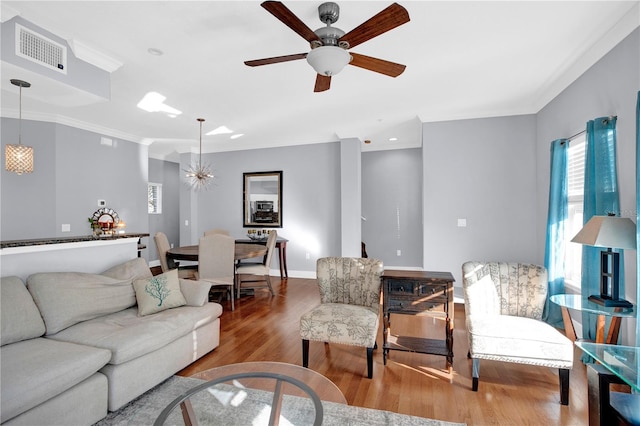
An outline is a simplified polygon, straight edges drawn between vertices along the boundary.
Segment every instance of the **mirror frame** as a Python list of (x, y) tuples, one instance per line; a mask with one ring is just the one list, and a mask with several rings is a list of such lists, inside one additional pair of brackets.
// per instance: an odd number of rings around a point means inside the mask
[[(270, 171), (268, 172), (257, 172), (243, 173), (243, 227), (246, 228), (256, 227), (265, 228), (280, 228), (283, 226), (282, 193), (282, 171)], [(269, 176), (275, 177), (277, 181), (277, 200), (275, 201), (278, 211), (277, 219), (275, 222), (267, 223), (251, 221), (249, 216), (250, 214), (250, 185), (251, 178), (260, 178), (271, 177)]]

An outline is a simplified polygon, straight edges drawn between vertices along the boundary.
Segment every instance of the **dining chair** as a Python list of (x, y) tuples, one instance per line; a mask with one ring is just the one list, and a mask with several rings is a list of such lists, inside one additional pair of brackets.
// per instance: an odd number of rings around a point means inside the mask
[[(243, 282), (258, 282), (265, 281), (268, 288), (273, 297), (274, 293), (270, 279), (270, 266), (277, 238), (277, 233), (275, 230), (271, 230), (266, 243), (267, 251), (262, 263), (243, 263), (236, 267), (237, 284), (237, 297), (240, 298), (240, 291)], [(256, 279), (241, 279), (241, 275), (245, 275), (262, 276), (262, 278)], [(265, 286), (260, 286), (260, 288)]]
[(196, 270), (187, 268), (180, 268), (178, 262), (174, 262), (173, 259), (167, 258), (166, 253), (171, 248), (167, 237), (163, 232), (158, 232), (154, 235), (154, 239), (158, 253), (161, 267), (163, 273), (167, 272), (172, 269), (178, 269), (178, 274), (179, 278), (190, 279), (194, 279)]
[(215, 234), (230, 235), (228, 231), (224, 229), (220, 228), (214, 228), (204, 232), (204, 236), (214, 235)]
[(210, 282), (213, 286), (226, 286), (231, 302), (232, 311), (234, 308), (234, 267), (235, 239), (227, 235), (219, 234), (214, 234), (200, 238), (199, 243), (199, 254), (198, 269), (196, 277), (198, 281)]

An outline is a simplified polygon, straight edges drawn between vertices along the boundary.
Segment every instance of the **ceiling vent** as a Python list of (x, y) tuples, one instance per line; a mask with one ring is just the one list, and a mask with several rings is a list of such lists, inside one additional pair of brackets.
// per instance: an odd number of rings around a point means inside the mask
[(34, 62), (61, 73), (66, 74), (67, 58), (67, 48), (41, 35), (16, 23), (16, 34), (15, 38), (16, 44), (16, 55)]

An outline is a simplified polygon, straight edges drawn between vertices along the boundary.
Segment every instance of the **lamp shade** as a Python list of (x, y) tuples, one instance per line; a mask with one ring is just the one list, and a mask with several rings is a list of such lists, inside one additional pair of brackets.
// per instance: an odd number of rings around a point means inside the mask
[(19, 175), (33, 172), (34, 158), (34, 151), (32, 147), (19, 144), (5, 144), (5, 169), (10, 172), (14, 172)]
[(350, 54), (345, 49), (334, 46), (321, 46), (312, 50), (308, 53), (306, 58), (308, 63), (312, 66), (317, 73), (326, 76), (332, 76), (338, 74), (352, 59)]
[(629, 218), (625, 218), (613, 216), (593, 216), (575, 236), (571, 241), (591, 246), (624, 249), (636, 249), (636, 225)]

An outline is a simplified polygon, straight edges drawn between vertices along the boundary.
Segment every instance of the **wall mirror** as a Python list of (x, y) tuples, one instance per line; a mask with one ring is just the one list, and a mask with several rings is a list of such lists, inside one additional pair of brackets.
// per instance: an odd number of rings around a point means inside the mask
[(273, 171), (271, 172), (263, 172), (243, 173), (243, 227), (282, 227), (282, 171)]

